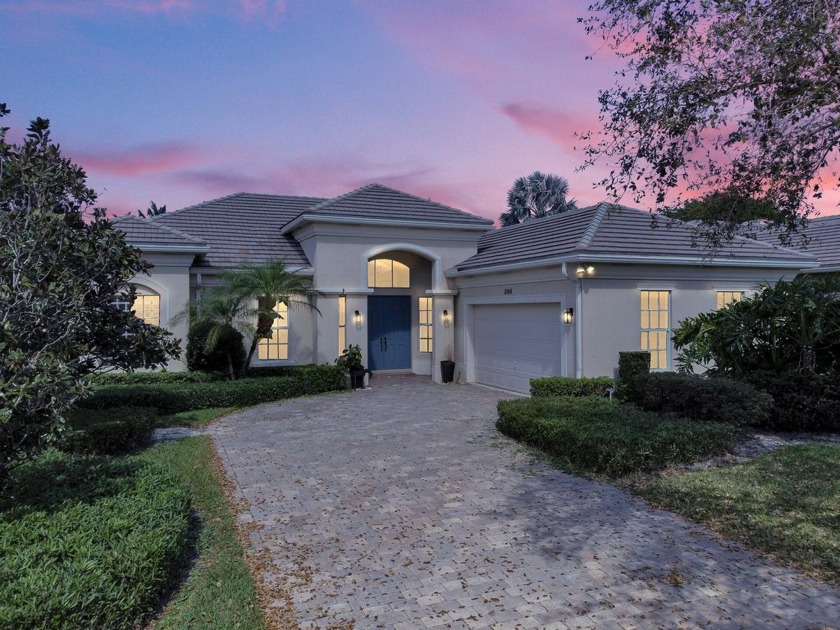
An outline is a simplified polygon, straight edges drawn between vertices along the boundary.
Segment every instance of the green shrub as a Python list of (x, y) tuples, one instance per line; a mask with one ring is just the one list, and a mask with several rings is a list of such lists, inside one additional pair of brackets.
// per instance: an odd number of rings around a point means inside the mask
[(137, 408), (125, 407), (116, 411), (106, 410), (74, 410), (69, 416), (66, 431), (57, 439), (57, 445), (62, 451), (105, 455), (121, 455), (146, 447), (150, 444), (158, 412), (153, 408)]
[(604, 396), (613, 385), (613, 379), (609, 377), (575, 378), (564, 377), (547, 377), (530, 380), (530, 395), (536, 397), (573, 396), (577, 397), (586, 396)]
[(575, 469), (617, 477), (636, 472), (648, 472), (662, 469), (673, 464), (690, 462), (724, 452), (728, 447), (735, 431), (728, 425), (717, 423), (702, 423), (645, 412), (632, 406), (594, 397), (585, 398), (559, 397), (522, 399), (499, 402), (497, 428), (504, 434), (539, 448), (563, 460)]
[(226, 379), (228, 375), (216, 372), (182, 371), (178, 372), (160, 371), (138, 371), (136, 372), (114, 372), (96, 375), (91, 379), (94, 386), (103, 385), (124, 385), (147, 384), (180, 383), (192, 383), (211, 382)]
[(169, 474), (134, 457), (114, 458), (72, 455), (52, 450), (12, 470), (6, 496), (0, 498), (0, 628), (92, 628), (127, 629), (141, 627), (175, 579), (189, 547), (191, 508), (188, 494)]
[(230, 329), (228, 335), (221, 338), (212, 352), (207, 353), (205, 349), (207, 338), (211, 330), (215, 325), (211, 322), (201, 320), (191, 326), (188, 335), (185, 357), (188, 369), (192, 371), (228, 373), (228, 353), (230, 353), (235, 372), (239, 370), (244, 364), (247, 359), (243, 335), (234, 329)]
[(773, 402), (771, 397), (746, 383), (723, 378), (709, 378), (698, 375), (661, 372), (637, 375), (635, 381), (635, 397), (632, 401), (647, 411), (672, 412), (678, 415), (700, 421), (725, 422), (735, 425), (765, 426), (770, 414)]
[(640, 374), (645, 374), (649, 372), (651, 357), (650, 352), (646, 351), (624, 351), (626, 352), (619, 352), (618, 378), (619, 382), (618, 396), (623, 400), (632, 400), (635, 395), (635, 377)]
[(771, 429), (789, 431), (825, 431), (836, 432), (840, 431), (840, 378), (832, 375), (825, 375), (792, 373), (781, 375), (756, 373), (749, 376), (750, 383), (760, 389), (769, 393), (773, 400), (773, 407), (766, 421), (762, 426)]
[(718, 423), (702, 423), (650, 413), (600, 397), (567, 398), (529, 398), (499, 401), (499, 418), (495, 426), (506, 435), (541, 449), (567, 462), (577, 469), (615, 477), (637, 472), (660, 470), (672, 464), (686, 463), (725, 452), (735, 431), (730, 426)]
[(307, 395), (340, 390), (346, 387), (344, 372), (340, 365), (303, 366), (288, 376), (251, 378), (210, 383), (182, 383), (155, 385), (114, 386), (97, 388), (91, 397), (82, 401), (79, 406), (96, 409), (109, 409), (117, 407), (154, 407), (163, 415), (213, 407), (242, 407)]

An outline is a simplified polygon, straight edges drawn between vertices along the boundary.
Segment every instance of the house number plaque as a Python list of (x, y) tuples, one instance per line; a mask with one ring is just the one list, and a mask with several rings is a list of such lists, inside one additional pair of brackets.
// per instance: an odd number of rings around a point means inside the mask
[(504, 295), (511, 295), (513, 292), (512, 288), (505, 288), (504, 291)]

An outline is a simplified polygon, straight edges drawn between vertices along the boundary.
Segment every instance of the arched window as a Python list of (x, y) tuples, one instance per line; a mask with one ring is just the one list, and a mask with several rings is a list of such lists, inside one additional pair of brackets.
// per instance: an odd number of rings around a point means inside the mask
[(160, 296), (152, 291), (143, 287), (137, 286), (135, 294), (135, 299), (132, 305), (131, 309), (135, 314), (139, 318), (151, 325), (160, 326)]
[(404, 264), (394, 260), (388, 259), (376, 259), (368, 261), (368, 288), (410, 288), (410, 268)]

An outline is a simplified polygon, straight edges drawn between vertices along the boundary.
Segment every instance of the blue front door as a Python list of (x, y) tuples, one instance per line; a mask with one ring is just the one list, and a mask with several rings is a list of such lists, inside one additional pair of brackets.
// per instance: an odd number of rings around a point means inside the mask
[(411, 369), (411, 298), (407, 296), (368, 296), (369, 368), (375, 370)]

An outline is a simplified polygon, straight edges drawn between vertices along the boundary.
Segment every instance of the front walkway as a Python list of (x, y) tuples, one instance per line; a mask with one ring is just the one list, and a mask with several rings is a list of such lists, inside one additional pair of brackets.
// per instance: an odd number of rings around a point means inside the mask
[(266, 556), (266, 580), (291, 597), (300, 627), (410, 628), (694, 628), (817, 628), (836, 627), (840, 614), (840, 592), (716, 538), (668, 512), (656, 510), (618, 488), (562, 473), (495, 432), (494, 423), (498, 392), (475, 386), (435, 385), (419, 377), (374, 378), (373, 389), (263, 406), (224, 418), (210, 430), (242, 507), (240, 522), (251, 523), (253, 545)]

